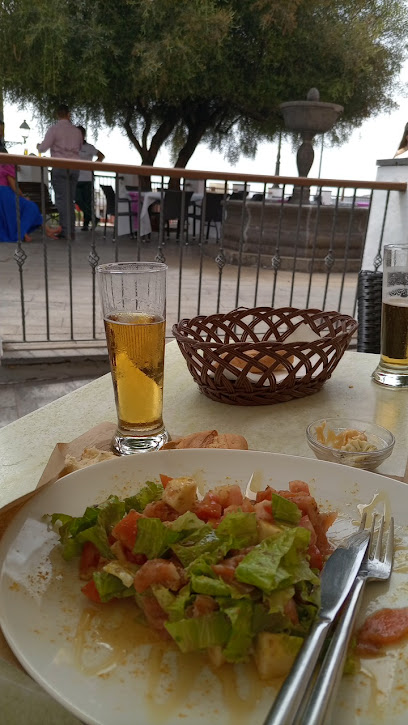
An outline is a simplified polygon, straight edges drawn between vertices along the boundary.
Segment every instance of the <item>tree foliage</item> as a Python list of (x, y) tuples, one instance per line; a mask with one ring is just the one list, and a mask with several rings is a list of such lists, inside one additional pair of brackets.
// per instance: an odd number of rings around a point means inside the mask
[(254, 155), (258, 140), (271, 139), (282, 126), (279, 103), (305, 98), (310, 87), (319, 87), (322, 100), (340, 103), (345, 109), (335, 133), (341, 137), (374, 113), (393, 108), (391, 98), (405, 53), (408, 27), (405, 0), (114, 0), (2, 0), (0, 7), (0, 82), (9, 100), (32, 103), (42, 117), (51, 118), (56, 104), (65, 101), (76, 111), (77, 117), (98, 126), (105, 123), (122, 127), (145, 164), (153, 164), (162, 145), (171, 144), (174, 164), (185, 167), (200, 140), (223, 150), (234, 161), (242, 154)]

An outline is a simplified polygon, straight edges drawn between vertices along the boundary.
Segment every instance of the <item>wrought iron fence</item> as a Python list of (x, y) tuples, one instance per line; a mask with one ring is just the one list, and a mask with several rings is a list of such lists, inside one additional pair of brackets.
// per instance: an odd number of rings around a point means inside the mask
[[(168, 294), (167, 335), (171, 337), (171, 327), (179, 318), (230, 310), (240, 306), (290, 306), (340, 310), (354, 316), (356, 311), (358, 275), (366, 249), (367, 229), (372, 227), (373, 194), (382, 193), (382, 215), (376, 219), (370, 235), (374, 270), (380, 266), (382, 246), (387, 227), (390, 197), (406, 192), (406, 184), (232, 174), (102, 164), (81, 162), (69, 161), (73, 170), (86, 169), (92, 171), (91, 194), (91, 220), (89, 231), (82, 232), (80, 212), (73, 218), (69, 174), (66, 170), (66, 189), (65, 238), (50, 238), (52, 219), (59, 219), (52, 187), (48, 179), (48, 168), (65, 168), (65, 160), (0, 155), (1, 160), (15, 165), (17, 191), (28, 190), (18, 165), (23, 162), (35, 171), (38, 182), (32, 182), (30, 197), (39, 205), (43, 219), (42, 228), (33, 234), (31, 244), (24, 241), (23, 214), (17, 197), (14, 211), (17, 224), (17, 238), (0, 245), (1, 303), (0, 337), (4, 344), (31, 343), (52, 345), (94, 343), (105, 340), (96, 286), (96, 268), (99, 263), (124, 260), (156, 260), (168, 263)], [(149, 179), (151, 190), (145, 190)]]

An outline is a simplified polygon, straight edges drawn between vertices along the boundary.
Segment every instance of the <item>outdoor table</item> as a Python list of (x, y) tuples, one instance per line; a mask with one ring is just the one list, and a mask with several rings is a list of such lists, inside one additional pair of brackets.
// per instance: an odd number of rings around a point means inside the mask
[[(390, 429), (396, 437), (395, 449), (391, 457), (377, 470), (381, 473), (406, 480), (408, 419), (407, 391), (383, 389), (372, 382), (370, 376), (378, 361), (378, 355), (352, 352), (346, 352), (332, 376), (318, 393), (301, 399), (275, 405), (250, 407), (232, 406), (212, 401), (200, 393), (189, 372), (176, 342), (172, 340), (166, 347), (164, 390), (164, 421), (171, 435), (185, 435), (199, 430), (216, 429), (222, 433), (239, 433), (245, 435), (251, 449), (314, 457), (306, 442), (305, 427), (314, 420), (322, 417), (349, 416), (359, 419), (373, 421)], [(109, 374), (90, 383), (38, 410), (0, 429), (0, 507), (35, 489), (55, 444), (59, 442), (69, 442), (103, 421), (116, 422), (116, 415), (111, 378)], [(3, 680), (9, 688), (11, 680), (27, 692), (27, 683), (18, 685), (23, 674), (10, 666), (13, 656), (0, 631), (0, 693)], [(28, 718), (31, 706), (26, 705)]]
[[(166, 345), (164, 388), (164, 419), (166, 427), (172, 436), (182, 436), (199, 430), (216, 429), (222, 433), (238, 433), (245, 436), (251, 449), (314, 457), (306, 441), (305, 429), (311, 421), (324, 417), (349, 417), (376, 422), (392, 431), (397, 439), (391, 456), (377, 469), (378, 473), (398, 477), (404, 477), (407, 461), (408, 419), (408, 394), (406, 390), (385, 389), (371, 381), (371, 374), (379, 360), (376, 354), (346, 352), (330, 379), (317, 394), (300, 399), (268, 406), (233, 406), (215, 402), (200, 393), (187, 368), (175, 340)], [(116, 415), (111, 378), (108, 374), (0, 429), (0, 507), (35, 489), (56, 443), (70, 441), (103, 421), (116, 422)]]

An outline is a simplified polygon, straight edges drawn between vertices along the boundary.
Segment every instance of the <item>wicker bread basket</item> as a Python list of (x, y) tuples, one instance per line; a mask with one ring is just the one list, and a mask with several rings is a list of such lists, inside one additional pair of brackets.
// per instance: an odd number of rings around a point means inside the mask
[(234, 405), (264, 405), (283, 402), (313, 394), (318, 391), (330, 376), (340, 360), (358, 326), (358, 322), (346, 314), (310, 309), (257, 307), (253, 308), (239, 308), (227, 313), (183, 319), (173, 326), (173, 334), (186, 361), (189, 370), (202, 392), (213, 400)]

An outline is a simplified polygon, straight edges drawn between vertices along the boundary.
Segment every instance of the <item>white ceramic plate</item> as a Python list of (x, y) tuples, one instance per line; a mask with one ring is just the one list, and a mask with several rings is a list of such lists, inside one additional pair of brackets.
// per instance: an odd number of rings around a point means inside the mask
[[(53, 696), (86, 723), (105, 725), (180, 725), (183, 721), (197, 725), (255, 725), (262, 723), (273, 696), (273, 688), (261, 685), (253, 671), (244, 666), (225, 668), (216, 676), (209, 670), (201, 657), (182, 656), (160, 644), (145, 643), (139, 626), (133, 623), (131, 601), (123, 611), (114, 604), (107, 604), (101, 617), (97, 607), (89, 606), (80, 591), (76, 562), (68, 564), (61, 560), (55, 536), (40, 519), (44, 513), (59, 512), (80, 515), (86, 506), (101, 501), (111, 493), (128, 495), (147, 480), (165, 473), (172, 476), (196, 475), (210, 487), (229, 480), (245, 485), (253, 471), (259, 472), (263, 487), (269, 483), (278, 488), (286, 488), (289, 480), (300, 479), (308, 482), (322, 507), (329, 506), (341, 512), (333, 533), (338, 537), (349, 534), (358, 517), (357, 505), (368, 503), (378, 493), (376, 505), (393, 511), (396, 518), (398, 538), (395, 569), (390, 585), (370, 585), (364, 613), (385, 606), (406, 606), (408, 602), (407, 531), (403, 528), (408, 520), (408, 489), (405, 485), (375, 474), (321, 461), (254, 451), (176, 450), (112, 460), (81, 470), (64, 478), (32, 499), (13, 522), (0, 547), (1, 572), (0, 576), (1, 626), (12, 649), (27, 671)], [(344, 678), (333, 718), (335, 725), (372, 725), (385, 722), (389, 725), (406, 725), (406, 685), (407, 647), (402, 645), (376, 660), (363, 660), (361, 674)]]

